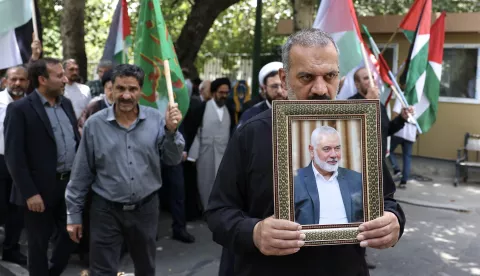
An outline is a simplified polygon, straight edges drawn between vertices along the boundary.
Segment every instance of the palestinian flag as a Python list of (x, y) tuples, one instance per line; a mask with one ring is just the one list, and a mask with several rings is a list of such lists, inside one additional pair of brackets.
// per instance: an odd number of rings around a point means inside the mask
[[(383, 57), (380, 53), (374, 63), (376, 64), (378, 72), (385, 86), (383, 91), (389, 91), (389, 93), (382, 94), (381, 101), (386, 105), (390, 100), (392, 95), (392, 91), (389, 87), (393, 85), (393, 83), (391, 79), (390, 78), (389, 73), (391, 70), (386, 61)], [(368, 39), (372, 48), (374, 47), (375, 43), (373, 39), (373, 38), (369, 32), (367, 27), (364, 25), (362, 25), (363, 32), (364, 32)]]
[(178, 60), (174, 46), (163, 17), (159, 1), (157, 0), (141, 0), (135, 42), (135, 52), (134, 63), (143, 69), (145, 73), (144, 85), (142, 90), (143, 94), (139, 104), (150, 106), (159, 109), (162, 114), (164, 114), (168, 105), (169, 100), (164, 69), (164, 61), (169, 60), (170, 73), (175, 103), (178, 103), (179, 108), (184, 118), (189, 106), (189, 96), (182, 71)]
[[(413, 22), (404, 20), (402, 24), (410, 26), (416, 23), (415, 35), (412, 43), (407, 61), (407, 66), (401, 79), (403, 79), (406, 86), (404, 90), (405, 97), (409, 105), (413, 105), (419, 102), (423, 94), (426, 75), (426, 70), (428, 62), (428, 58), (430, 34), (430, 29), (432, 8), (432, 4), (431, 0), (424, 0), (422, 11), (419, 18), (419, 21)], [(415, 19), (415, 18), (406, 16), (406, 18)], [(418, 5), (417, 1), (414, 6)]]
[(417, 26), (423, 13), (424, 7), (427, 0), (416, 0), (413, 4), (408, 13), (406, 14), (399, 27), (403, 32), (406, 37), (409, 41), (411, 44), (414, 39)]
[[(14, 66), (28, 63), (31, 56), (31, 46), (34, 30), (32, 22), (32, 0), (0, 0), (0, 70)], [(38, 36), (41, 41), (42, 39), (42, 30), (39, 11), (36, 0), (35, 3), (35, 7), (37, 18)]]
[(415, 106), (416, 116), (423, 133), (427, 132), (435, 122), (438, 109), (438, 104), (443, 58), (443, 49), (445, 37), (445, 19), (446, 15), (444, 11), (431, 27), (430, 34), (431, 34), (429, 46), (428, 63), (426, 70), (426, 78), (424, 87), (424, 91), (420, 100)]
[[(345, 80), (343, 85), (336, 99), (347, 99), (357, 93), (353, 77), (355, 72), (366, 65), (362, 54), (361, 45), (365, 45), (362, 38), (352, 0), (322, 0), (312, 28), (317, 28), (330, 34), (336, 43), (339, 50), (340, 77), (345, 76)], [(367, 62), (372, 70), (373, 76), (377, 82), (377, 87), (383, 87), (377, 69), (372, 62), (374, 58), (366, 46), (367, 55), (371, 58)]]
[(119, 0), (115, 11), (113, 17), (108, 37), (106, 43), (103, 55), (102, 60), (109, 60), (117, 64), (128, 63), (128, 48), (132, 45), (131, 30), (131, 26), (130, 19), (128, 15), (128, 9), (126, 0)]

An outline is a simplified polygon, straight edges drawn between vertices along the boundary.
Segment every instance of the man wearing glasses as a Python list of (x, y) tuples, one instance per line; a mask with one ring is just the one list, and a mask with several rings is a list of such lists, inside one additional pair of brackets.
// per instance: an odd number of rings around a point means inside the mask
[(261, 102), (246, 110), (242, 115), (239, 122), (238, 127), (245, 123), (251, 118), (271, 108), (273, 100), (287, 100), (287, 91), (281, 87), (281, 82), (279, 77), (278, 70), (284, 66), (281, 62), (272, 62), (267, 64), (260, 70), (259, 75), (259, 83), (261, 84), (262, 92), (264, 93), (266, 100)]

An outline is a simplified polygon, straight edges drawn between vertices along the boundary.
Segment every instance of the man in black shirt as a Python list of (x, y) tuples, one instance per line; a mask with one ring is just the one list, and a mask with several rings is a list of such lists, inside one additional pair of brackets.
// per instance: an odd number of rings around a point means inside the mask
[[(271, 111), (267, 110), (237, 129), (230, 141), (219, 168), (206, 212), (206, 218), (214, 240), (235, 254), (234, 275), (369, 275), (364, 257), (365, 247), (382, 249), (394, 246), (404, 231), (405, 217), (400, 205), (392, 198), (396, 188), (384, 163), (383, 165), (384, 216), (364, 223), (359, 227), (360, 233), (357, 237), (361, 244), (312, 247), (303, 247), (305, 236), (301, 231), (302, 226), (294, 222), (274, 218), (272, 143), (272, 118)], [(282, 85), (289, 93), (289, 98), (298, 100), (335, 99), (339, 85), (339, 73), (338, 52), (333, 40), (329, 35), (317, 29), (305, 29), (290, 36), (283, 48), (283, 56), (284, 69), (280, 70)]]

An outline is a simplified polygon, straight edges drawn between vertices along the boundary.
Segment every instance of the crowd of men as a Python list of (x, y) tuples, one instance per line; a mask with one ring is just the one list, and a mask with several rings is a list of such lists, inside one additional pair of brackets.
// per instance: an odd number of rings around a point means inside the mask
[[(0, 179), (2, 187), (2, 221), (5, 225), (5, 240), (3, 246), (3, 260), (27, 266), (31, 276), (62, 275), (72, 253), (89, 254), (90, 275), (116, 275), (121, 257), (128, 251), (134, 262), (136, 275), (155, 275), (155, 246), (160, 205), (169, 210), (172, 216), (172, 238), (182, 242), (193, 243), (196, 239), (186, 230), (186, 221), (201, 218), (205, 219), (213, 233), (213, 239), (224, 247), (219, 275), (258, 275), (272, 272), (272, 268), (284, 275), (292, 261), (301, 263), (305, 272), (321, 272), (309, 263), (308, 252), (325, 258), (325, 271), (342, 271), (340, 257), (326, 257), (342, 255), (355, 264), (348, 269), (365, 276), (364, 250), (357, 245), (328, 249), (304, 249), (294, 257), (263, 258), (264, 255), (289, 255), (299, 251), (305, 237), (296, 223), (273, 219), (271, 117), (272, 101), (294, 99), (301, 100), (334, 99), (339, 88), (338, 69), (338, 55), (332, 39), (321, 31), (310, 29), (292, 35), (284, 46), (282, 62), (269, 62), (259, 72), (260, 94), (236, 113), (231, 96), (232, 84), (228, 78), (191, 81), (184, 70), (190, 95), (190, 105), (184, 119), (175, 104), (169, 105), (164, 115), (154, 109), (139, 105), (145, 73), (135, 65), (114, 65), (109, 61), (101, 61), (98, 67), (98, 79), (83, 85), (75, 59), (61, 61), (51, 58), (40, 58), (41, 44), (36, 40), (32, 45), (32, 58), (28, 65), (9, 68), (6, 73), (5, 90), (0, 93)], [(395, 187), (385, 166), (384, 170), (385, 216), (378, 220), (364, 223), (359, 239), (364, 247), (386, 248), (394, 245), (402, 234), (405, 218), (400, 207), (393, 198)], [(382, 139), (404, 128), (409, 109), (398, 109), (399, 116), (390, 122), (382, 105)], [(367, 85), (364, 69), (354, 74), (358, 92), (354, 99), (378, 98), (378, 89)], [(20, 252), (19, 240), (23, 229), (27, 230), (28, 258)], [(50, 246), (54, 249), (49, 260), (47, 252)]]

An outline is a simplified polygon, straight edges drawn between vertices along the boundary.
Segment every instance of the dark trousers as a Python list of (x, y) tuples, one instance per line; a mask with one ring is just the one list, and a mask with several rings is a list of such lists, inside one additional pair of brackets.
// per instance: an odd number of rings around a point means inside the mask
[(197, 170), (195, 162), (185, 161), (183, 164), (184, 175), (185, 193), (185, 202), (186, 218), (189, 222), (196, 219), (202, 217), (202, 206), (200, 202), (198, 189), (197, 182)]
[(159, 211), (157, 195), (149, 196), (149, 200), (145, 201), (143, 205), (136, 209), (131, 211), (126, 211), (109, 201), (96, 194), (93, 194), (90, 216), (90, 270), (91, 276), (116, 276), (119, 268), (122, 244), (126, 243), (131, 257), (134, 263), (135, 271), (135, 276), (155, 276), (156, 239)]
[(0, 155), (0, 210), (1, 224), (5, 223), (5, 238), (3, 244), (3, 250), (4, 254), (8, 251), (14, 251), (19, 250), (19, 242), (22, 230), (24, 226), (23, 212), (23, 208), (14, 204), (10, 203), (10, 197), (12, 186), (12, 179), (8, 171), (3, 155)]
[(185, 196), (183, 170), (183, 165), (181, 164), (173, 166), (162, 164), (162, 187), (160, 192), (161, 202), (168, 202), (169, 204), (168, 208), (172, 215), (172, 231), (175, 232), (179, 231), (184, 230), (186, 226), (185, 211)]
[(234, 275), (235, 255), (234, 253), (227, 249), (228, 248), (222, 247), (222, 252), (221, 259), (218, 276), (232, 276)]
[[(25, 207), (25, 226), (27, 231), (28, 247), (28, 269), (31, 276), (54, 276), (61, 275), (68, 263), (71, 253), (75, 250), (76, 244), (70, 238), (66, 229), (66, 208), (64, 195), (68, 179), (63, 180), (58, 180), (52, 185), (57, 185), (56, 189), (57, 195), (53, 198), (57, 198), (53, 203), (46, 207), (44, 213), (32, 212)], [(51, 258), (49, 263), (47, 254), (49, 243), (53, 233), (55, 233), (53, 243), (53, 249)]]

